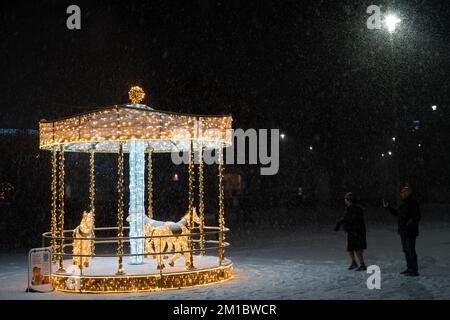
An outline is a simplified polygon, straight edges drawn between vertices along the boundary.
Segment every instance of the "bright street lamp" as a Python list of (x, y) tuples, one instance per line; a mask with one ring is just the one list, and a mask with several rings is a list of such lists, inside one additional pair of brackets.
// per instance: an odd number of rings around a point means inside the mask
[(385, 22), (387, 29), (389, 33), (394, 33), (396, 28), (397, 24), (401, 22), (401, 18), (400, 20), (395, 14), (388, 14), (385, 18)]

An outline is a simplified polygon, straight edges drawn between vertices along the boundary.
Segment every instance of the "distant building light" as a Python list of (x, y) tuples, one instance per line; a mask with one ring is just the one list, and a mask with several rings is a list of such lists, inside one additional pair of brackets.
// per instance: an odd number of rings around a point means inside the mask
[(391, 157), (392, 153), (391, 150), (390, 152), (389, 150), (388, 153)]
[(421, 148), (422, 146), (421, 142), (420, 144), (419, 142), (418, 147)]
[(7, 128), (0, 128), (0, 135), (37, 135), (39, 134), (39, 130), (33, 129), (25, 129)]
[(392, 141), (396, 142), (394, 141), (396, 141), (396, 137), (392, 137)]
[(309, 150), (313, 151), (311, 150), (313, 150), (313, 146), (309, 146)]
[(179, 181), (179, 179), (178, 174), (175, 173), (172, 178), (172, 181), (176, 181), (174, 182)]
[(285, 134), (283, 133), (281, 133), (280, 136), (281, 139), (284, 139), (285, 138)]
[(0, 128), (0, 134), (3, 135), (16, 135), (18, 133), (18, 129), (2, 128)]
[(383, 157), (386, 155), (383, 153), (380, 155)]
[(431, 110), (436, 111), (437, 109), (437, 105), (434, 105), (430, 107), (433, 109)]
[(37, 135), (39, 134), (39, 130), (33, 129), (27, 129), (25, 130), (28, 135)]

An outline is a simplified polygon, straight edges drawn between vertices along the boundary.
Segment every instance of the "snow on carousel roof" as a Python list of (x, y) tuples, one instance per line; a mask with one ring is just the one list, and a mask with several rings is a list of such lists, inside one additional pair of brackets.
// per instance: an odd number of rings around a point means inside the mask
[(117, 153), (120, 140), (124, 143), (123, 150), (128, 153), (130, 141), (137, 140), (144, 140), (148, 149), (152, 148), (154, 152), (169, 152), (189, 150), (191, 141), (193, 142), (193, 148), (198, 149), (201, 145), (206, 149), (217, 149), (231, 145), (232, 135), (231, 131), (232, 125), (232, 115), (195, 115), (155, 110), (134, 100), (132, 104), (112, 106), (73, 116), (53, 121), (41, 120), (39, 124), (40, 128), (40, 148), (46, 150), (52, 150), (54, 146), (63, 144), (66, 152), (90, 152), (93, 148), (95, 152), (112, 153)]

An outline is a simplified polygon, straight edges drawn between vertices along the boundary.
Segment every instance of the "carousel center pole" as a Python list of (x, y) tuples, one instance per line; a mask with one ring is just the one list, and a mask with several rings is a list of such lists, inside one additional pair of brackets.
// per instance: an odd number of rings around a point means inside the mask
[[(145, 141), (133, 141), (128, 142), (130, 143), (129, 162), (129, 174), (130, 180), (129, 184), (130, 196), (129, 208), (130, 226), (130, 237), (144, 237), (145, 235), (144, 229), (145, 217), (144, 195), (145, 193)], [(130, 250), (131, 254), (139, 254), (135, 256), (132, 256), (130, 264), (144, 264), (144, 248), (145, 238), (140, 238), (138, 239), (130, 239)]]
[[(129, 212), (130, 229), (129, 234), (130, 238), (137, 237), (139, 239), (130, 239), (130, 252), (137, 255), (131, 257), (130, 264), (144, 264), (145, 242), (145, 213), (145, 206), (144, 202), (145, 192), (145, 141), (139, 140), (133, 140), (129, 142), (130, 147), (129, 154), (129, 189), (130, 193)], [(145, 98), (145, 92), (139, 87), (135, 86), (130, 89), (129, 93), (129, 97), (134, 107), (138, 109), (140, 108), (139, 103)]]

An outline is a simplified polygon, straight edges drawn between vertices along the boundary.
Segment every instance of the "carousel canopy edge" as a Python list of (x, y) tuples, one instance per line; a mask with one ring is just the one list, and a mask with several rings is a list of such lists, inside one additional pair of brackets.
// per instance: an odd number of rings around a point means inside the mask
[(185, 114), (155, 110), (147, 106), (138, 104), (130, 105), (117, 105), (51, 121), (43, 120), (39, 121), (40, 133), (40, 149), (47, 150), (52, 150), (54, 146), (64, 145), (65, 152), (88, 152), (92, 150), (96, 152), (113, 153), (117, 152), (120, 141), (124, 142), (124, 151), (128, 152), (128, 145), (130, 141), (142, 140), (146, 141), (146, 147), (156, 152), (170, 152), (190, 149), (191, 141), (194, 148), (216, 149), (232, 145), (232, 115), (203, 115)]

